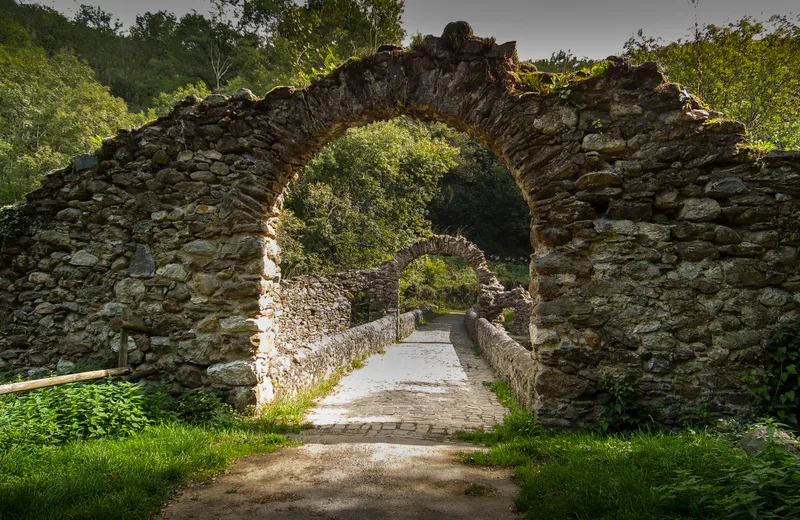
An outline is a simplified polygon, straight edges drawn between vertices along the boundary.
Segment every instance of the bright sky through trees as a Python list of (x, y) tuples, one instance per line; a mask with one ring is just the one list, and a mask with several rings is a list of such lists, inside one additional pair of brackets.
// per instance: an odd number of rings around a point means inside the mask
[[(570, 49), (575, 55), (602, 58), (612, 54), (619, 54), (625, 41), (640, 28), (647, 34), (673, 40), (685, 36), (690, 25), (694, 23), (695, 9), (685, 0), (414, 0), (406, 0), (404, 26), (409, 36), (418, 33), (439, 35), (446, 23), (459, 19), (470, 22), (479, 36), (494, 36), (503, 41), (517, 40), (520, 57), (524, 59), (547, 57), (554, 51)], [(205, 14), (209, 4), (203, 0), (46, 0), (41, 3), (55, 8), (72, 16), (80, 3), (98, 5), (117, 16), (126, 27), (143, 11), (173, 10), (179, 16), (194, 9)], [(747, 15), (766, 18), (774, 14), (787, 14), (800, 11), (800, 5), (794, 0), (702, 0), (696, 11), (699, 23), (726, 24)]]

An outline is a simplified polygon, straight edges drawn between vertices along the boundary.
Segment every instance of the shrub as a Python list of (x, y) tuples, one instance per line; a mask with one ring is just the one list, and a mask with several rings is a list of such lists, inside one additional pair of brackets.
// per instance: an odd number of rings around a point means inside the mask
[(761, 414), (775, 417), (780, 421), (797, 428), (800, 415), (800, 319), (791, 324), (782, 326), (777, 329), (767, 343), (763, 371), (759, 377), (749, 378), (757, 383), (753, 390), (756, 400), (756, 406)]
[(235, 413), (231, 406), (223, 401), (220, 392), (210, 389), (202, 389), (198, 391), (183, 393), (177, 400), (176, 412), (178, 417), (186, 423), (207, 426), (224, 426), (229, 425), (236, 420)]
[(8, 449), (14, 446), (26, 448), (44, 445), (56, 445), (73, 440), (106, 437), (120, 437), (129, 435), (142, 429), (152, 422), (145, 413), (145, 396), (140, 386), (131, 383), (107, 381), (103, 383), (85, 384), (75, 383), (36, 391), (21, 395), (6, 396), (0, 402), (0, 449)]
[(600, 385), (603, 392), (601, 409), (595, 429), (603, 433), (616, 433), (634, 430), (640, 427), (644, 414), (637, 403), (637, 392), (632, 386), (603, 380)]
[(696, 518), (745, 519), (777, 519), (800, 518), (800, 458), (782, 452), (775, 448), (769, 448), (751, 460), (751, 463), (720, 472), (712, 476), (699, 476), (688, 470), (676, 470), (673, 483), (655, 488), (665, 502), (672, 503), (673, 509)]

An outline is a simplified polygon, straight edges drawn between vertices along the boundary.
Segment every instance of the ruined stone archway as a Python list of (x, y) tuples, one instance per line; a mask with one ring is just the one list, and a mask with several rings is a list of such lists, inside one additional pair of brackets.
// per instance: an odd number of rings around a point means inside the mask
[(387, 313), (393, 312), (399, 308), (399, 281), (404, 269), (415, 259), (430, 254), (438, 254), (462, 258), (475, 271), (478, 281), (478, 289), (477, 310), (482, 317), (486, 317), (491, 310), (496, 296), (504, 291), (503, 287), (489, 268), (483, 252), (475, 245), (462, 236), (435, 235), (430, 238), (411, 245), (397, 252), (393, 259), (379, 267), (382, 272), (387, 284), (391, 284), (390, 289), (387, 293), (392, 299), (383, 304)]
[(487, 39), (428, 36), (415, 50), (388, 48), (361, 60), (352, 60), (304, 90), (280, 87), (258, 100), (244, 90), (231, 98), (188, 99), (168, 116), (107, 141), (94, 156), (77, 158), (69, 168), (49, 175), (24, 204), (3, 214), (0, 296), (4, 310), (1, 370), (29, 371), (71, 360), (106, 357), (115, 338), (117, 306), (127, 304), (152, 332), (138, 337), (130, 359), (135, 369), (155, 368), (185, 386), (211, 385), (227, 390), (236, 403), (269, 400), (269, 369), (281, 318), (279, 258), (275, 229), (284, 193), (293, 176), (320, 148), (353, 126), (402, 115), (443, 122), (472, 135), (507, 163), (532, 210), (532, 294), (537, 303), (530, 318), (535, 365), (534, 408), (544, 424), (572, 426), (591, 421), (598, 408), (598, 379), (623, 380), (639, 388), (644, 403), (658, 409), (658, 420), (673, 421), (683, 406), (705, 401), (716, 414), (741, 414), (747, 410), (747, 394), (739, 380), (777, 321), (797, 316), (800, 174), (800, 158), (788, 152), (758, 159), (738, 149), (743, 128), (682, 100), (679, 86), (667, 83), (652, 63), (636, 67), (613, 59), (604, 73), (539, 93), (525, 91), (513, 44), (498, 45)]

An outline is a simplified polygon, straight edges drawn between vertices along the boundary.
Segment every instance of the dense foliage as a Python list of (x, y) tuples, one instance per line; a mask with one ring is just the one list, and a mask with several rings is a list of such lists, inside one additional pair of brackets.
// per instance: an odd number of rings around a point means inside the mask
[(428, 206), (428, 214), (436, 233), (461, 234), (480, 246), (486, 254), (507, 257), (526, 257), (531, 253), (529, 236), (530, 222), (529, 209), (520, 189), (510, 172), (498, 157), (464, 134), (448, 129), (446, 133), (447, 142), (459, 150), (456, 166), (448, 171), (442, 178), (435, 196)]
[(439, 311), (452, 310), (463, 310), (471, 308), (477, 302), (478, 284), (476, 273), (463, 259), (455, 257), (443, 257), (436, 255), (427, 255), (416, 259), (409, 264), (402, 274), (400, 281), (401, 310), (405, 311), (417, 308), (432, 308)]
[(29, 44), (26, 39), (27, 33), (16, 25), (18, 38), (0, 45), (0, 165), (0, 203), (7, 203), (18, 199), (33, 188), (47, 171), (67, 164), (72, 157), (96, 147), (99, 139), (133, 123), (134, 119), (128, 112), (125, 102), (109, 94), (109, 89), (96, 82), (92, 69), (72, 55), (61, 51), (48, 55), (43, 49)]
[(262, 408), (259, 417), (238, 416), (213, 390), (199, 390), (173, 395), (166, 384), (150, 383), (146, 385), (107, 381), (71, 384), (24, 393), (0, 396), (0, 519), (75, 520), (99, 519), (144, 520), (152, 518), (180, 486), (191, 480), (201, 480), (225, 468), (233, 458), (254, 453), (271, 451), (293, 443), (281, 433), (297, 431), (307, 412), (321, 396), (327, 395), (348, 369), (364, 364), (362, 358), (292, 398), (279, 400)]
[(767, 147), (800, 148), (800, 17), (774, 16), (763, 23), (748, 16), (726, 26), (708, 24), (697, 28), (690, 40), (664, 43), (661, 39), (646, 36), (641, 32), (625, 44), (626, 54), (635, 61), (658, 61), (665, 69), (670, 78), (689, 87), (714, 109), (723, 112), (726, 117), (743, 122), (748, 127), (750, 141)]
[(0, 139), (0, 205), (14, 202), (36, 187), (44, 172), (67, 164), (72, 156), (93, 150), (103, 137), (115, 134), (116, 129), (139, 125), (167, 113), (173, 102), (189, 94), (208, 95), (212, 90), (229, 93), (243, 86), (262, 94), (278, 84), (305, 84), (311, 76), (326, 71), (355, 53), (369, 53), (382, 43), (399, 43), (404, 33), (400, 24), (403, 3), (399, 0), (365, 0), (309, 1), (301, 6), (289, 0), (266, 2), (243, 0), (209, 0), (206, 15), (194, 11), (179, 18), (165, 11), (143, 13), (126, 32), (112, 15), (99, 8), (81, 4), (73, 20), (44, 5), (0, 0)]
[(25, 393), (0, 396), (0, 450), (22, 449), (27, 450), (88, 439), (125, 437), (139, 432), (149, 426), (164, 422), (180, 422), (219, 426), (230, 423), (234, 418), (232, 410), (217, 393), (209, 390), (187, 393), (174, 397), (157, 385), (148, 387), (138, 384), (108, 381), (95, 383), (74, 383)]
[(0, 28), (12, 19), (30, 32), (35, 43), (51, 53), (64, 49), (87, 61), (95, 71), (100, 82), (110, 87), (113, 94), (124, 99), (136, 111), (151, 107), (159, 94), (202, 81), (218, 90), (231, 90), (243, 85), (262, 94), (277, 84), (296, 84), (304, 77), (319, 71), (332, 56), (341, 61), (358, 52), (371, 52), (382, 43), (399, 43), (404, 35), (401, 25), (403, 2), (399, 0), (344, 0), (328, 1), (310, 0), (301, 5), (289, 0), (264, 2), (255, 0), (210, 0), (206, 3), (207, 13), (191, 12), (179, 18), (167, 11), (147, 12), (138, 16), (134, 24), (125, 32), (112, 15), (98, 7), (81, 5), (72, 21), (53, 9), (39, 4), (24, 4), (11, 0), (0, 0)]
[(430, 224), (425, 217), (426, 204), (433, 198), (439, 180), (454, 165), (458, 150), (442, 140), (437, 126), (424, 125), (404, 118), (348, 131), (346, 135), (325, 148), (305, 169), (290, 190), (279, 238), (282, 252), (282, 268), (285, 275), (363, 268), (388, 260), (393, 252), (414, 242), (430, 233)]
[[(476, 304), (478, 293), (478, 282), (476, 272), (461, 258), (436, 255), (426, 255), (411, 262), (403, 271), (400, 282), (401, 307), (403, 311), (419, 308), (430, 308), (441, 312), (451, 310), (465, 310), (472, 307)], [(519, 286), (528, 287), (530, 275), (528, 266), (508, 263), (490, 262), (489, 267), (505, 288), (509, 290)]]

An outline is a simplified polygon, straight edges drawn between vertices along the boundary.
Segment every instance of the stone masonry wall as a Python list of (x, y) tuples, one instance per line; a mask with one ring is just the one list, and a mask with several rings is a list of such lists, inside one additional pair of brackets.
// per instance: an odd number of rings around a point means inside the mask
[(277, 396), (290, 396), (323, 380), (338, 370), (349, 366), (355, 360), (366, 355), (373, 354), (407, 336), (420, 324), (423, 313), (420, 309), (400, 315), (401, 337), (397, 337), (398, 327), (395, 316), (386, 316), (375, 321), (339, 332), (297, 349), (285, 352), (274, 360), (272, 379)]
[(318, 340), (319, 338), (343, 331), (351, 327), (351, 302), (357, 293), (371, 286), (371, 271), (364, 272), (351, 272), (322, 276), (301, 276), (281, 281), (281, 311), (280, 320), (282, 324), (275, 343), (282, 349), (289, 349)]
[(244, 89), (232, 97), (189, 98), (166, 117), (106, 140), (94, 155), (78, 157), (65, 169), (48, 175), (25, 203), (0, 213), (0, 370), (33, 374), (71, 362), (111, 358), (118, 332), (117, 307), (125, 303), (150, 332), (133, 337), (132, 369), (156, 368), (179, 387), (210, 386), (223, 389), (237, 406), (272, 399), (271, 375), (281, 326), (280, 254), (275, 231), (286, 189), (307, 162), (348, 128), (402, 115), (441, 123), (468, 132), (505, 162), (532, 209), (531, 295), (534, 300), (530, 331), (537, 370), (532, 400), (540, 421), (549, 426), (578, 426), (594, 420), (601, 406), (601, 379), (621, 380), (635, 386), (657, 421), (673, 422), (685, 406), (705, 406), (714, 415), (741, 416), (749, 410), (748, 393), (740, 378), (751, 368), (775, 324), (798, 317), (800, 222), (800, 154), (789, 152), (758, 153), (741, 146), (744, 128), (707, 110), (678, 85), (667, 82), (654, 63), (635, 66), (612, 57), (601, 75), (572, 78), (567, 86), (532, 91), (523, 76), (536, 73), (517, 62), (515, 46), (473, 37), (466, 24), (453, 24), (440, 37), (428, 36), (414, 49), (383, 47), (373, 56), (349, 62), (302, 90), (282, 86), (259, 99)]
[(469, 310), (465, 316), (465, 323), (470, 336), (494, 370), (497, 375), (508, 383), (518, 401), (525, 409), (530, 410), (534, 409), (534, 389), (536, 370), (536, 366), (529, 351), (510, 338), (504, 330), (494, 325), (485, 318), (480, 318), (474, 310)]

